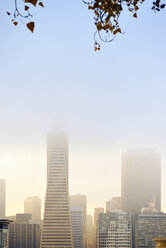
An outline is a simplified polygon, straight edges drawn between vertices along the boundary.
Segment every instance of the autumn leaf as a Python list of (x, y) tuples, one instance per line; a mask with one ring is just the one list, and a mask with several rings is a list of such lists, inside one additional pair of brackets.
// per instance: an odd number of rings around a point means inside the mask
[(162, 4), (160, 7), (161, 9), (165, 8), (166, 4)]
[(102, 25), (100, 21), (98, 24), (97, 22), (97, 26), (96, 24), (97, 27), (97, 30), (101, 30), (102, 29)]
[(37, 3), (42, 7), (44, 7), (44, 4), (41, 2)]
[(38, 0), (24, 0), (26, 4), (27, 3), (30, 3), (35, 6), (36, 6)]
[(25, 11), (28, 11), (29, 7), (25, 5)]
[(137, 6), (134, 7), (135, 11), (136, 11), (140, 8)]
[(34, 22), (30, 22), (28, 23), (27, 24), (27, 28), (33, 33), (35, 25), (35, 23)]
[(135, 12), (133, 15), (134, 18), (137, 18), (137, 14)]
[(16, 27), (18, 23), (17, 21), (13, 21), (13, 23)]

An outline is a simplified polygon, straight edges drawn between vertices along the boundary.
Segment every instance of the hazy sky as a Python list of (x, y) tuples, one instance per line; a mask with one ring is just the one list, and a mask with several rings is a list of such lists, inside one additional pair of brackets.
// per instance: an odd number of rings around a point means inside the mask
[(154, 14), (151, 10), (151, 4), (143, 4), (137, 20), (125, 13), (121, 17), (121, 26), (125, 34), (117, 37), (115, 41), (109, 44), (103, 44), (100, 53), (95, 53), (93, 47), (93, 36), (95, 29), (93, 22), (93, 16), (81, 0), (63, 1), (45, 1), (45, 9), (39, 7), (35, 10), (36, 22), (35, 34), (31, 34), (21, 23), (16, 27), (11, 23), (5, 11), (12, 11), (14, 0), (1, 0), (0, 17), (1, 22), (0, 63), (0, 157), (1, 178), (5, 178), (7, 182), (7, 214), (12, 214), (23, 211), (23, 202), (26, 196), (37, 195), (44, 198), (46, 183), (46, 135), (54, 126), (58, 122), (62, 123), (63, 127), (69, 133), (70, 147), (70, 193), (77, 193), (88, 194), (88, 208), (91, 213), (94, 206), (104, 206), (106, 200), (112, 197), (120, 195), (120, 165), (121, 153), (132, 147), (151, 148), (162, 154), (162, 207), (166, 211), (166, 173), (166, 79), (165, 75), (166, 65), (166, 47), (165, 18), (166, 10), (159, 14)]

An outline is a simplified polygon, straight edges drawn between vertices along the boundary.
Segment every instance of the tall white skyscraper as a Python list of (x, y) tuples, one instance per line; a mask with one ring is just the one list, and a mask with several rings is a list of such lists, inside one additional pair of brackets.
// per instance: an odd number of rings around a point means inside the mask
[(4, 218), (5, 217), (6, 205), (6, 183), (4, 179), (0, 179), (0, 218)]
[(49, 133), (47, 143), (47, 187), (45, 201), (44, 217), (43, 224), (43, 228), (41, 244), (41, 248), (73, 248), (72, 232), (71, 223), (71, 217), (69, 203), (68, 180), (68, 139), (67, 134), (60, 131), (60, 132)]

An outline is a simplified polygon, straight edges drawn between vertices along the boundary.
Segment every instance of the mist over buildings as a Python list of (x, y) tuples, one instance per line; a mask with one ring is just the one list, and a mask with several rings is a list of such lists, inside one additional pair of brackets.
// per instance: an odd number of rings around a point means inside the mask
[[(64, 2), (58, 1), (48, 1), (44, 9), (40, 8), (36, 16), (38, 21), (34, 34), (25, 31), (24, 24), (15, 26), (8, 19), (7, 11), (11, 12), (13, 7), (9, 1), (2, 1), (1, 6), (1, 35), (0, 58), (0, 180), (0, 218), (10, 217), (13, 222), (10, 227), (10, 232), (16, 240), (18, 236), (24, 233), (19, 241), (20, 248), (27, 248), (20, 242), (27, 242), (27, 232), (31, 237), (35, 234), (35, 246), (39, 246), (42, 231), (42, 220), (45, 212), (43, 244), (58, 231), (56, 224), (57, 219), (61, 218), (61, 228), (64, 234), (63, 219), (67, 227), (69, 247), (73, 248), (73, 240), (84, 248), (109, 248), (112, 241), (111, 235), (117, 236), (122, 235), (129, 245), (135, 244), (144, 247), (146, 242), (152, 248), (152, 235), (158, 237), (166, 235), (164, 226), (166, 222), (166, 108), (165, 60), (166, 56), (165, 13), (153, 14), (149, 1), (145, 1), (139, 13), (139, 18), (131, 22), (131, 17), (121, 16), (123, 35), (110, 44), (104, 44), (99, 54), (93, 52), (95, 26), (91, 25), (92, 17), (82, 2), (77, 0)], [(59, 144), (55, 137), (54, 142), (61, 147), (60, 155), (64, 155), (64, 160), (59, 156), (62, 167), (68, 170), (62, 173), (61, 168), (57, 167), (57, 156), (49, 161), (48, 157), (48, 132), (51, 138), (57, 130), (57, 126), (61, 126), (61, 130), (67, 133), (66, 142)], [(52, 175), (48, 177), (50, 167), (53, 175), (56, 169), (63, 179), (60, 186), (52, 179)], [(64, 194), (61, 205), (55, 204), (55, 192), (59, 195), (62, 190)], [(59, 205), (63, 208), (63, 214), (59, 213)], [(47, 208), (43, 202), (47, 197)], [(86, 226), (88, 222), (88, 233), (86, 237)], [(63, 154), (65, 145), (67, 156)], [(72, 228), (75, 235), (70, 234)], [(53, 153), (58, 151), (53, 147)], [(115, 237), (114, 242), (120, 242)], [(87, 247), (87, 238), (89, 243)]]

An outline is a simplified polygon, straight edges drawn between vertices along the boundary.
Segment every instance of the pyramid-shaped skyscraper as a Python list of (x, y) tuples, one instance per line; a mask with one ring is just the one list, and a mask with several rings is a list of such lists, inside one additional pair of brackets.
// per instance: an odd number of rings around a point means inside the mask
[(67, 134), (61, 131), (48, 133), (47, 146), (47, 187), (45, 200), (45, 204), (43, 225), (43, 229), (41, 243), (41, 248), (73, 248), (72, 233), (71, 223), (70, 208), (69, 200), (68, 177), (68, 139)]

